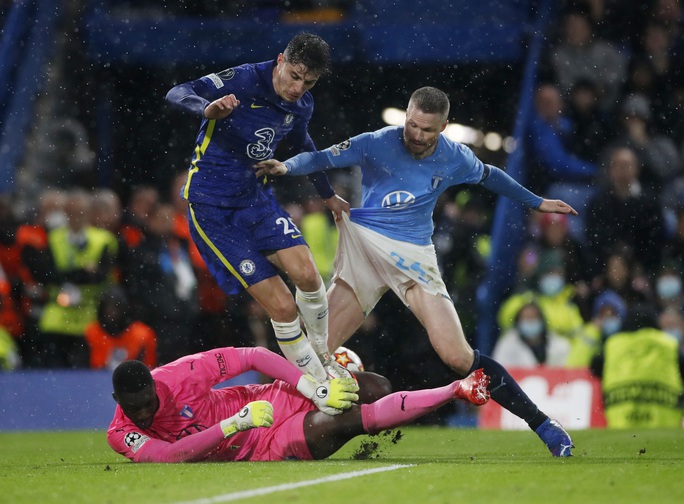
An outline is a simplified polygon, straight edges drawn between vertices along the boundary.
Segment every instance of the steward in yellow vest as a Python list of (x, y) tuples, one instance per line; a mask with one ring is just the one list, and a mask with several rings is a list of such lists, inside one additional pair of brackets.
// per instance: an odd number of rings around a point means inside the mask
[(678, 340), (670, 335), (658, 329), (648, 327), (631, 332), (616, 333), (608, 338), (604, 347), (603, 357), (602, 384), (607, 424), (609, 428), (681, 427), (684, 412), (682, 399), (684, 390)]
[(105, 287), (111, 280), (112, 259), (117, 255), (117, 240), (113, 234), (101, 228), (86, 227), (81, 235), (83, 239), (76, 243), (70, 239), (68, 228), (62, 227), (51, 231), (48, 236), (48, 247), (52, 257), (54, 269), (53, 282), (48, 285), (49, 299), (39, 320), (39, 331), (83, 337), (85, 325), (97, 318), (97, 308), (100, 296)]

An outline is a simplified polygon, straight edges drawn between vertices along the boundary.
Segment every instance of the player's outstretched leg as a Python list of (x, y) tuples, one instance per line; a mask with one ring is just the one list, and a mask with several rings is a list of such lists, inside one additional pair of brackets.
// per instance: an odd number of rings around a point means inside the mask
[(571, 448), (575, 448), (571, 438), (558, 421), (547, 418), (547, 420), (539, 427), (535, 431), (540, 438), (546, 445), (554, 457), (568, 457), (572, 456)]
[(437, 409), (455, 398), (466, 400), (476, 405), (484, 405), (489, 399), (489, 393), (486, 388), (489, 383), (489, 378), (480, 368), (462, 380), (458, 380), (444, 387), (411, 391), (403, 391), (390, 394), (370, 404), (361, 405), (361, 409), (364, 431), (373, 434), (386, 429), (391, 429), (410, 422)]
[[(457, 398), (469, 401), (479, 405), (484, 404), (489, 397), (486, 392), (488, 377), (479, 370), (466, 378), (438, 388), (391, 393), (369, 404), (354, 405), (339, 416), (331, 416), (319, 411), (311, 411), (307, 413), (304, 422), (304, 432), (308, 448), (314, 459), (323, 459), (334, 453), (354, 437), (365, 433), (374, 434), (406, 424), (424, 415)], [(362, 390), (377, 390), (380, 395), (389, 390), (389, 383), (385, 378), (373, 373), (359, 373), (358, 378)]]
[(569, 436), (558, 422), (550, 420), (546, 414), (539, 410), (535, 403), (529, 398), (503, 366), (490, 357), (480, 354), (478, 350), (474, 350), (475, 356), (470, 372), (481, 367), (490, 378), (490, 385), (489, 389), (492, 399), (509, 411), (525, 421), (537, 434), (547, 446), (554, 456), (572, 456), (571, 450), (574, 446)]
[(320, 286), (318, 290), (313, 292), (305, 292), (297, 287), (295, 297), (298, 310), (301, 318), (304, 323), (311, 345), (322, 364), (329, 378), (345, 378), (352, 377), (351, 373), (334, 361), (328, 349), (328, 328), (329, 312), (325, 284), (320, 276)]

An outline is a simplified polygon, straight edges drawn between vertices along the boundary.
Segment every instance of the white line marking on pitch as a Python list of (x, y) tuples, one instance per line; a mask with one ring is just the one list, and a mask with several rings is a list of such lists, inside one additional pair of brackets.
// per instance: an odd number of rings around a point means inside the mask
[(366, 475), (400, 469), (414, 466), (414, 464), (399, 464), (389, 466), (337, 474), (316, 479), (284, 484), (261, 488), (230, 493), (216, 496), (189, 501), (176, 502), (175, 504), (211, 504), (231, 501), (265, 495), (281, 491), (283, 491), (325, 483), (334, 482)]

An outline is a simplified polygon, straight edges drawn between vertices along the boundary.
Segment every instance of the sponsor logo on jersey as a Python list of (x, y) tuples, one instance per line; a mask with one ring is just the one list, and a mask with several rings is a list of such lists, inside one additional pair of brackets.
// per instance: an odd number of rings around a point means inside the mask
[(288, 126), (287, 125), (291, 124), (294, 118), (294, 115), (290, 113), (289, 113), (285, 116), (284, 125)]
[(222, 80), (217, 74), (213, 73), (206, 76), (208, 78), (212, 81), (216, 89), (221, 89), (224, 85)]
[(330, 150), (333, 156), (338, 156), (340, 155), (340, 151), (343, 151), (349, 149), (351, 145), (351, 143), (350, 139), (349, 139), (337, 144), (330, 147)]
[(246, 276), (249, 276), (255, 273), (256, 269), (256, 265), (255, 264), (252, 260), (246, 259), (241, 262), (239, 266), (239, 269), (242, 274)]
[(394, 210), (397, 209), (402, 209), (407, 207), (415, 202), (415, 196), (411, 193), (407, 191), (393, 191), (385, 196), (382, 201), (382, 207)]
[(188, 419), (193, 418), (194, 414), (192, 410), (189, 405), (184, 405), (179, 414), (183, 417)]
[(431, 187), (433, 191), (437, 189), (443, 180), (443, 177), (439, 175), (433, 175), (432, 178)]
[(221, 353), (220, 353), (215, 354), (215, 355), (219, 369), (219, 373), (221, 377), (227, 375), (227, 366), (225, 358), (223, 354)]
[(249, 106), (253, 109), (256, 109), (265, 107), (265, 105), (258, 105), (255, 103), (253, 103)]

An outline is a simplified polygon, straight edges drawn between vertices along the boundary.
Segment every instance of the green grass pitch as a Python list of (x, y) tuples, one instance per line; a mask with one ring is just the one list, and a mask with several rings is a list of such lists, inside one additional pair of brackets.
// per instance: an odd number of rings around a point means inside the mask
[[(393, 444), (396, 434), (357, 438), (332, 458), (324, 461), (308, 462), (148, 465), (130, 463), (109, 449), (103, 432), (64, 432), (0, 433), (0, 503), (55, 503), (157, 503), (161, 504), (234, 502), (347, 504), (518, 503), (611, 503), (684, 503), (684, 430), (615, 431), (592, 430), (571, 432), (577, 448), (572, 459), (554, 459), (532, 432), (491, 431), (413, 426), (399, 429), (401, 439)], [(373, 469), (387, 468), (394, 465), (407, 465), (398, 469), (363, 474), (346, 479), (312, 484), (312, 480)], [(308, 486), (291, 489), (277, 486), (308, 481)], [(378, 441), (378, 451), (363, 451), (370, 441)]]

